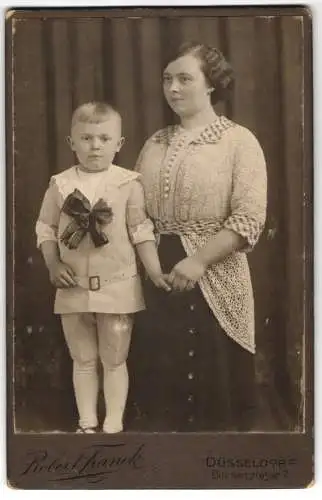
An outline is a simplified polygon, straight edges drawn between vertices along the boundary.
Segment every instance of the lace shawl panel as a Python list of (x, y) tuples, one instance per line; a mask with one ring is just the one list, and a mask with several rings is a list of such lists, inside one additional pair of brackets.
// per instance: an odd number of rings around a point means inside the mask
[[(208, 268), (205, 275), (198, 281), (203, 294), (210, 308), (220, 324), (227, 334), (240, 345), (251, 353), (255, 352), (254, 302), (249, 269), (246, 254), (236, 252), (221, 262)], [(181, 241), (188, 256), (192, 256), (196, 252), (198, 248), (206, 243), (207, 237), (190, 231), (189, 235), (181, 235)]]

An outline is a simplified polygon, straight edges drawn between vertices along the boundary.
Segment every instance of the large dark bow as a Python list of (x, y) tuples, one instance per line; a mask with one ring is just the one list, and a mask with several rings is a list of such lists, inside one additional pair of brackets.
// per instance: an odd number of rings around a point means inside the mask
[(74, 219), (68, 225), (63, 232), (60, 239), (69, 249), (76, 249), (86, 233), (89, 233), (95, 246), (98, 247), (105, 245), (109, 242), (107, 235), (101, 229), (100, 225), (105, 225), (111, 222), (113, 217), (113, 211), (101, 197), (91, 209), (88, 199), (76, 188), (73, 193), (69, 194), (62, 207), (62, 211)]

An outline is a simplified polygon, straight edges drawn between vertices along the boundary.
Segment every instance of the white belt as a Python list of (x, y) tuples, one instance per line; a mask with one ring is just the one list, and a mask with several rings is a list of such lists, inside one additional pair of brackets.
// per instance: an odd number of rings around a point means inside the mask
[(78, 286), (87, 290), (96, 291), (100, 290), (100, 289), (109, 284), (133, 278), (137, 275), (136, 269), (131, 272), (126, 273), (122, 273), (113, 276), (109, 275), (104, 276), (102, 272), (100, 275), (84, 276), (75, 276), (75, 280)]

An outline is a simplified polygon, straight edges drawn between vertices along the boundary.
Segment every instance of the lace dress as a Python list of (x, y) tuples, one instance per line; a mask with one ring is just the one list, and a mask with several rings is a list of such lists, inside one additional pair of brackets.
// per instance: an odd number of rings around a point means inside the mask
[[(137, 169), (142, 175), (148, 215), (154, 222), (160, 240), (159, 253), (165, 272), (187, 255), (191, 255), (223, 227), (233, 230), (245, 238), (245, 247), (240, 252), (235, 252), (216, 265), (210, 266), (192, 293), (166, 295), (145, 282), (147, 309), (138, 319), (133, 348), (136, 357), (141, 356), (144, 360), (136, 371), (137, 391), (134, 383), (131, 396), (132, 410), (136, 411), (138, 427), (145, 417), (147, 427), (153, 430), (195, 430), (239, 427), (241, 411), (245, 415), (254, 405), (254, 382), (253, 355), (255, 348), (253, 292), (247, 259), (247, 254), (257, 242), (265, 222), (266, 208), (266, 168), (263, 152), (257, 140), (250, 131), (221, 116), (216, 121), (203, 128), (187, 131), (179, 126), (171, 126), (156, 133), (144, 145), (137, 163)], [(148, 380), (155, 388), (150, 390), (146, 385)]]

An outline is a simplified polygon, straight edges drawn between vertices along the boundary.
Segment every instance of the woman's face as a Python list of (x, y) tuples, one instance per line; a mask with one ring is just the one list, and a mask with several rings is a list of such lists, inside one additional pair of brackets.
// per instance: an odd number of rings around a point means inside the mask
[(192, 116), (200, 111), (210, 103), (209, 87), (204, 74), (201, 68), (199, 59), (189, 53), (169, 63), (165, 69), (163, 75), (163, 87), (165, 96), (168, 103), (172, 110), (181, 117)]

